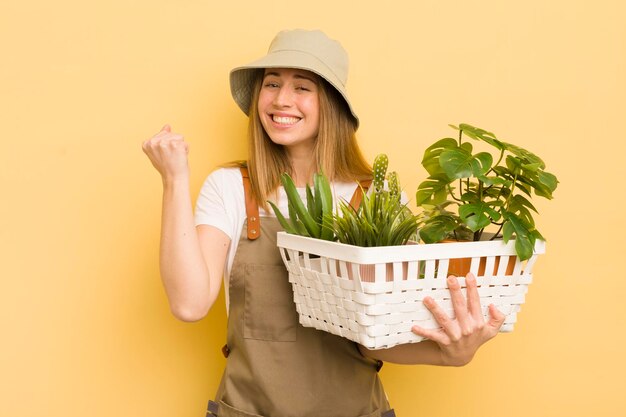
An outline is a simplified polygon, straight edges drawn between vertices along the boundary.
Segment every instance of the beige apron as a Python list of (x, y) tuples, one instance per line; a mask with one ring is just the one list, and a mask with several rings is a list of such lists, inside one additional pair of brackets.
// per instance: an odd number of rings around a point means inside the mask
[(248, 218), (235, 255), (229, 283), (230, 299), (227, 336), (227, 344), (224, 348), (227, 364), (216, 397), (216, 402), (210, 401), (206, 416), (233, 417), (390, 417), (395, 415), (390, 408), (377, 373), (383, 363), (362, 356), (354, 342), (322, 331), (304, 327), (299, 324), (288, 276), (276, 245), (276, 233), (282, 230), (276, 219), (266, 217), (261, 224), (258, 214), (251, 216), (248, 209)]

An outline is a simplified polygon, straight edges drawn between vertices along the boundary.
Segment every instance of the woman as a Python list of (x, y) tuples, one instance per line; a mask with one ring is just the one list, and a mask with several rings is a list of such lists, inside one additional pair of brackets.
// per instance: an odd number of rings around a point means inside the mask
[(456, 319), (449, 318), (431, 298), (423, 300), (441, 326), (440, 330), (412, 329), (415, 333), (431, 340), (373, 352), (346, 339), (299, 325), (286, 272), (276, 246), (275, 235), (280, 229), (278, 222), (267, 210), (266, 200), (272, 199), (286, 213), (286, 197), (278, 179), (282, 172), (289, 172), (300, 188), (309, 182), (314, 172), (323, 170), (332, 182), (335, 199), (350, 199), (357, 188), (357, 181), (369, 178), (372, 172), (356, 144), (355, 133), (359, 122), (346, 91), (348, 57), (340, 44), (319, 31), (292, 30), (279, 33), (273, 41), (266, 56), (231, 72), (231, 91), (236, 102), (249, 117), (249, 157), (246, 168), (232, 167), (218, 169), (208, 177), (199, 196), (194, 221), (189, 190), (188, 148), (182, 136), (166, 126), (143, 145), (144, 150), (162, 177), (164, 186), (160, 260), (161, 274), (173, 314), (182, 320), (193, 321), (203, 318), (215, 302), (224, 275), (228, 313), (228, 334), (224, 354), (229, 358), (215, 401), (209, 403), (208, 415), (229, 416), (393, 416), (377, 374), (384, 361), (405, 363), (460, 366), (469, 362), (480, 345), (496, 335), (505, 317), (491, 305), (489, 322), (484, 321), (474, 278), (467, 277), (467, 300), (462, 294), (456, 278), (448, 278)]

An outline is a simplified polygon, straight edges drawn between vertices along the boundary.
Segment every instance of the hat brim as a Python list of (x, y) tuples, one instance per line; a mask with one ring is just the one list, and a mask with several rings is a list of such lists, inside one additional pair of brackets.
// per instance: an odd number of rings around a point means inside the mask
[(230, 83), (231, 93), (235, 101), (244, 113), (248, 116), (251, 103), (252, 91), (252, 83), (256, 73), (259, 69), (274, 68), (287, 68), (300, 69), (310, 71), (320, 76), (328, 82), (340, 93), (348, 107), (356, 123), (357, 128), (359, 124), (359, 120), (353, 107), (348, 99), (345, 87), (339, 79), (327, 66), (314, 56), (304, 52), (292, 50), (281, 50), (269, 54), (244, 66), (234, 68), (230, 73)]

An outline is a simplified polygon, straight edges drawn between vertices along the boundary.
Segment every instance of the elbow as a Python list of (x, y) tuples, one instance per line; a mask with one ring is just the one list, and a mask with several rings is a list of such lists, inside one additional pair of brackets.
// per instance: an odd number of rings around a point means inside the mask
[(172, 314), (179, 320), (186, 322), (196, 322), (204, 318), (208, 314), (209, 308), (208, 306), (192, 306), (176, 305), (172, 305), (171, 310)]

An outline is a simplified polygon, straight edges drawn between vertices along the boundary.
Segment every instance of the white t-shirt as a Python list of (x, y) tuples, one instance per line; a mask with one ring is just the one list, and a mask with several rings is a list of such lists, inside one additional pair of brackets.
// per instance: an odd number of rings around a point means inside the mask
[[(210, 225), (218, 228), (230, 237), (231, 241), (224, 270), (224, 280), (227, 309), (229, 304), (228, 285), (233, 262), (246, 217), (245, 201), (242, 176), (239, 168), (220, 168), (209, 174), (202, 187), (196, 203), (195, 214), (195, 222), (196, 226), (201, 224)], [(350, 200), (357, 186), (357, 182), (345, 183), (336, 182), (331, 185), (335, 205), (342, 200)], [(288, 218), (288, 210), (287, 199), (284, 189), (280, 186), (277, 205), (284, 216)], [(275, 217), (273, 211), (266, 211), (260, 206), (259, 211), (260, 217)], [(304, 187), (298, 189), (303, 202), (306, 197), (306, 191)]]

